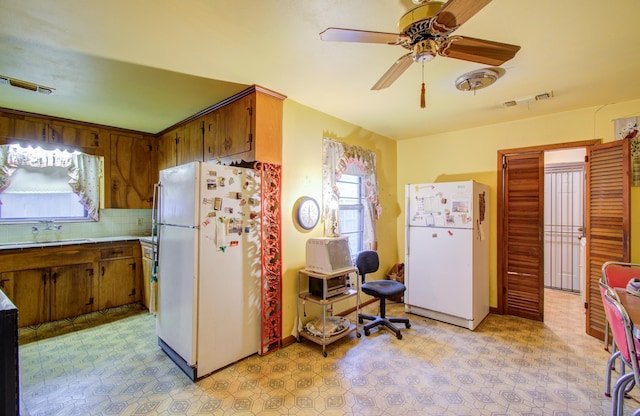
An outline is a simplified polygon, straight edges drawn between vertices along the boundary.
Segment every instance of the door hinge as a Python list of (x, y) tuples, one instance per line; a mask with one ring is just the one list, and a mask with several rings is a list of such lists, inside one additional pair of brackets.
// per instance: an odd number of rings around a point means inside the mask
[(588, 303), (586, 302), (584, 302), (584, 309), (588, 309)]
[(88, 306), (93, 304), (94, 302), (94, 297), (90, 297), (89, 300), (89, 302), (84, 305), (87, 306)]
[(585, 163), (588, 163), (589, 161), (589, 156), (587, 155), (585, 155), (584, 159)]
[(507, 289), (504, 285), (502, 289), (503, 290), (503, 294), (506, 294), (507, 293)]

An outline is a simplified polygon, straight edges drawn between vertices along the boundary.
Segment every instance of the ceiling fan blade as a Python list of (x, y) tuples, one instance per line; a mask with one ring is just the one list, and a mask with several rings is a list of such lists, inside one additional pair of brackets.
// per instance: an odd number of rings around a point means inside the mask
[(442, 56), (464, 60), (484, 64), (498, 66), (512, 59), (520, 49), (520, 46), (462, 36), (452, 36), (444, 41), (438, 48), (438, 54)]
[(434, 30), (443, 34), (447, 34), (452, 32), (486, 6), (491, 0), (449, 0), (440, 10), (437, 14), (434, 22), (432, 26)]
[(390, 86), (399, 76), (403, 74), (406, 70), (413, 62), (412, 53), (409, 53), (399, 58), (385, 73), (376, 83), (371, 89), (374, 90), (378, 90), (386, 88)]
[(400, 44), (406, 36), (393, 33), (368, 31), (336, 28), (328, 28), (319, 34), (322, 41), (328, 41), (355, 42), (372, 43), (395, 44)]

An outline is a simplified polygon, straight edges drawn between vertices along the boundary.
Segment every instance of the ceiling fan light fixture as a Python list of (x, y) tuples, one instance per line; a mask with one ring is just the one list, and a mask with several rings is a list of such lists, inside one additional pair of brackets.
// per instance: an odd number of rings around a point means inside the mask
[(437, 51), (437, 47), (434, 41), (429, 39), (419, 42), (414, 46), (412, 54), (412, 58), (414, 62), (423, 63), (428, 62), (435, 58)]
[(498, 71), (490, 68), (486, 68), (466, 73), (457, 78), (455, 82), (456, 88), (462, 91), (475, 91), (479, 89), (485, 88), (493, 84), (498, 79), (499, 75)]

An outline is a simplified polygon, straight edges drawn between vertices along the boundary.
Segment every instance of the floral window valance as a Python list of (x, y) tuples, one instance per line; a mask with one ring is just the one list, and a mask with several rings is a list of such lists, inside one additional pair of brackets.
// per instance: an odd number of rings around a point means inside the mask
[[(376, 173), (376, 153), (370, 150), (325, 138), (323, 142), (323, 207), (325, 224), (339, 224), (339, 212), (335, 209), (330, 209), (331, 201), (339, 201), (339, 193), (336, 183), (347, 170), (350, 165), (355, 166), (363, 178), (363, 184), (365, 188), (365, 209), (364, 240), (374, 244), (377, 240), (375, 234), (375, 225), (374, 221), (380, 217), (382, 210), (378, 196)], [(325, 234), (329, 234), (325, 228)]]
[(10, 184), (11, 176), (19, 166), (41, 167), (60, 167), (68, 169), (69, 184), (73, 192), (78, 195), (90, 218), (97, 222), (99, 218), (100, 196), (100, 178), (102, 174), (102, 158), (78, 152), (69, 152), (65, 150), (46, 150), (39, 148), (28, 147), (24, 148), (18, 145), (0, 145), (0, 192), (4, 191)]

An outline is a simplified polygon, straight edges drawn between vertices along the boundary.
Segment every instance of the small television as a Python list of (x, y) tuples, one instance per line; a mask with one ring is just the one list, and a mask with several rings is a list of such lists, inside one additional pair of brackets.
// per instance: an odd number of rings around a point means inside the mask
[(306, 269), (317, 273), (330, 275), (350, 271), (353, 267), (353, 263), (347, 237), (337, 237), (333, 238), (327, 237), (309, 238), (306, 243)]

